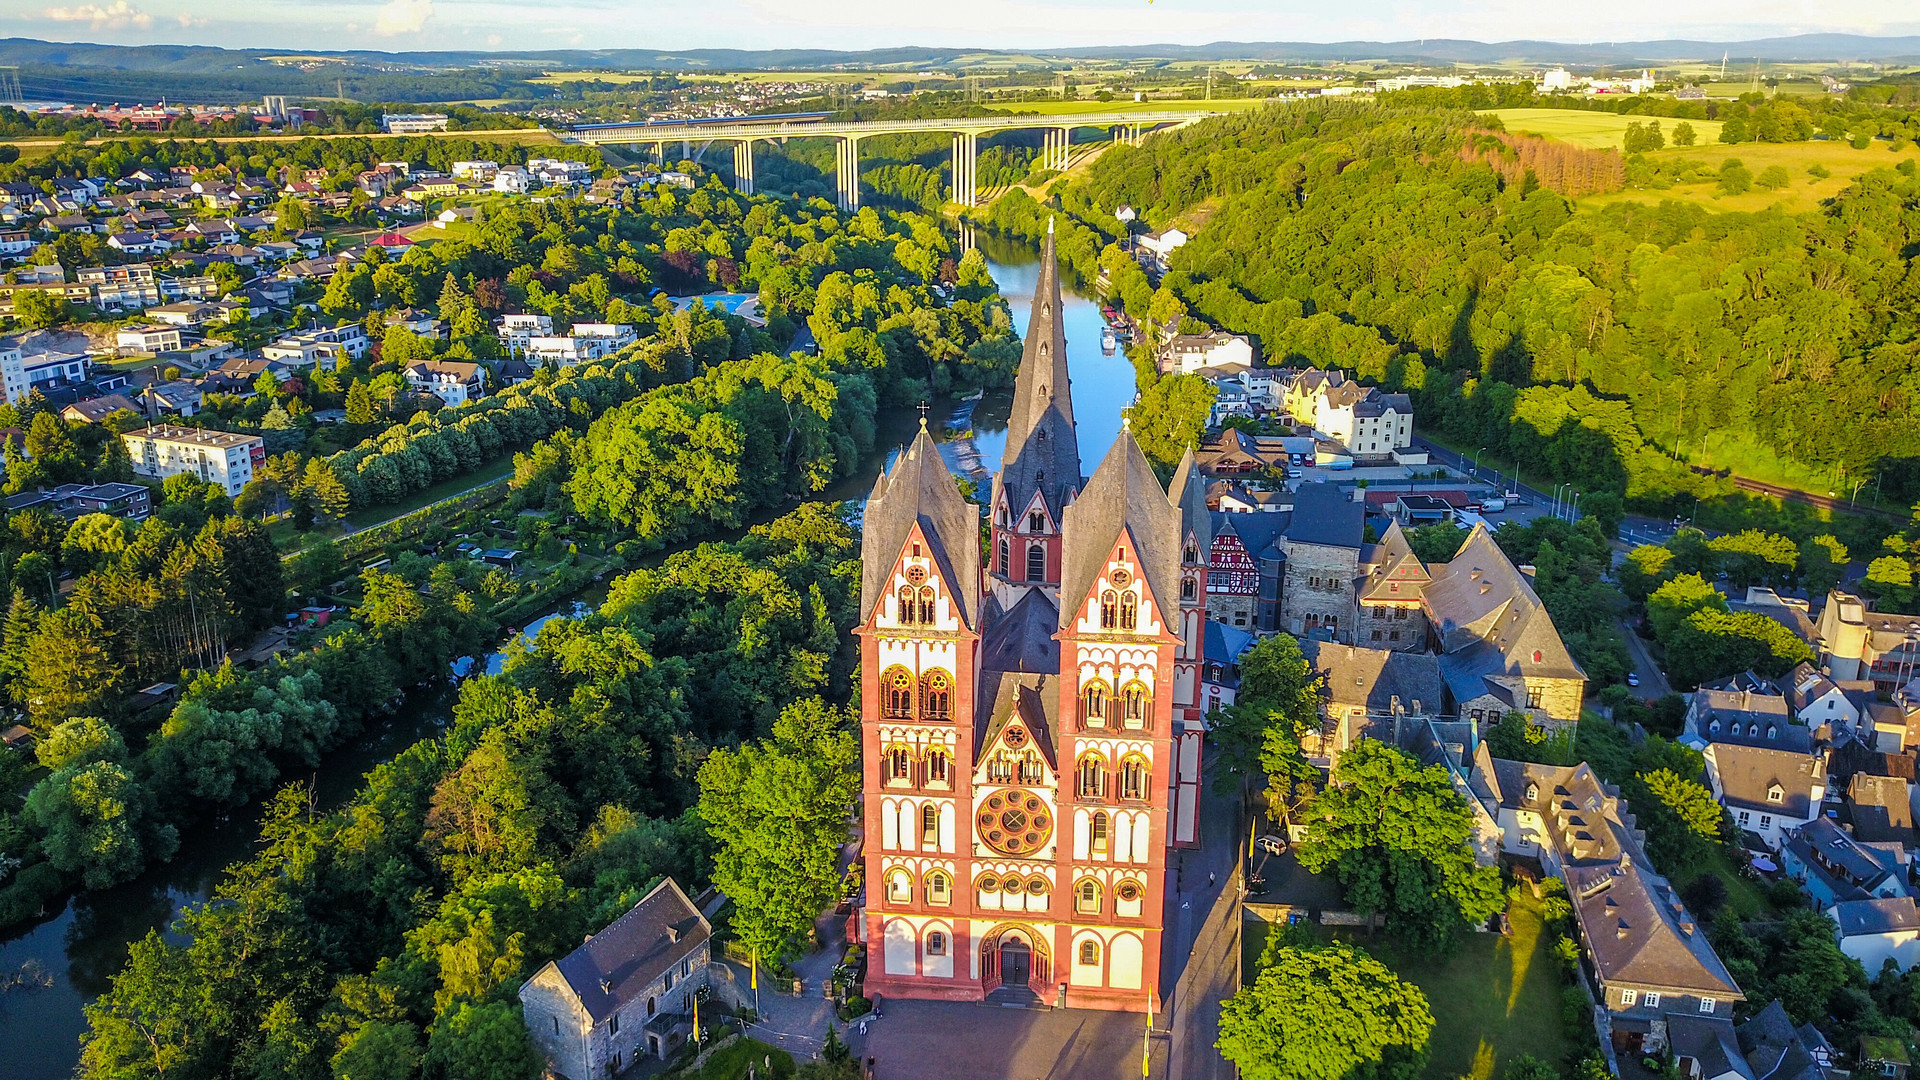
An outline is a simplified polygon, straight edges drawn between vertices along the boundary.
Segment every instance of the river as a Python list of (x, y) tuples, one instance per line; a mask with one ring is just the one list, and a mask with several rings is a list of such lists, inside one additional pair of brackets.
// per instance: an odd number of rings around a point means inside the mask
[[(215, 820), (197, 822), (188, 830), (177, 858), (113, 889), (74, 895), (56, 915), (0, 944), (0, 977), (32, 961), (51, 977), (51, 987), (0, 992), (0, 1075), (7, 1080), (65, 1080), (72, 1075), (86, 1025), (83, 1008), (106, 990), (125, 961), (129, 944), (155, 929), (165, 932), (181, 907), (206, 900), (230, 864), (248, 857), (258, 834), (259, 811), (256, 807)], [(1062, 296), (1083, 472), (1089, 475), (1110, 447), (1120, 427), (1120, 413), (1134, 398), (1134, 371), (1122, 352), (1106, 357), (1100, 350), (1101, 319), (1096, 301), (1078, 292)], [(361, 787), (365, 774), (419, 740), (439, 735), (449, 719), (454, 692), (445, 684), (412, 690), (394, 715), (330, 753), (310, 777), (324, 809), (342, 805)], [(1038, 252), (1022, 243), (981, 233), (978, 241), (996, 282), (1010, 303), (1017, 328), (1024, 334), (1038, 273)], [(821, 494), (826, 499), (864, 501), (880, 469), (887, 466), (918, 427), (917, 409), (884, 409), (878, 420), (877, 447), (854, 472)], [(997, 469), (1004, 447), (1011, 390), (988, 394), (974, 412), (975, 444), (988, 468)], [(555, 613), (571, 611), (577, 598), (595, 599), (594, 589), (555, 604)], [(953, 403), (945, 401), (931, 419), (943, 420)], [(496, 656), (489, 656), (488, 670), (498, 670)]]

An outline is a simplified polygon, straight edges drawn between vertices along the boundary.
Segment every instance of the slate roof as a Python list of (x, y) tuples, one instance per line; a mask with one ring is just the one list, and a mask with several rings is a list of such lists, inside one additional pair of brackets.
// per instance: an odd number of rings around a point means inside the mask
[(1012, 514), (1022, 514), (1038, 487), (1055, 522), (1059, 522), (1070, 492), (1080, 486), (1081, 470), (1071, 392), (1060, 283), (1051, 224), (1042, 249), (1042, 259), (1007, 427), (1007, 438), (1000, 471), (994, 478), (994, 505), (998, 504), (1003, 491)]
[(1168, 501), (1181, 511), (1182, 519), (1182, 540), (1188, 531), (1195, 535), (1202, 563), (1206, 563), (1213, 536), (1211, 512), (1206, 505), (1206, 484), (1199, 471), (1193, 449), (1189, 446), (1176, 469), (1168, 490)]
[(1848, 900), (1835, 903), (1828, 913), (1836, 920), (1841, 937), (1851, 937), (1920, 930), (1920, 910), (1911, 896)]
[(1818, 817), (1789, 835), (1785, 846), (1812, 874), (1817, 875), (1836, 898), (1864, 899), (1889, 876), (1904, 875), (1904, 868), (1900, 865), (1897, 845), (1866, 844), (1850, 836), (1828, 818)]
[[(1727, 805), (1802, 820), (1814, 817), (1817, 811), (1812, 791), (1817, 788), (1824, 790), (1825, 778), (1824, 764), (1816, 754), (1781, 748), (1732, 744), (1714, 744), (1711, 748), (1715, 774)], [(1769, 800), (1769, 792), (1776, 784), (1781, 788), (1782, 798), (1778, 803)]]
[(1528, 579), (1498, 547), (1484, 524), (1476, 524), (1451, 561), (1430, 568), (1431, 579), (1422, 590), (1424, 606), (1441, 639), (1443, 673), (1458, 703), (1497, 689), (1487, 678), (1496, 675), (1585, 680), (1585, 672), (1571, 656)]
[(1756, 1080), (1825, 1080), (1825, 1075), (1803, 1037), (1802, 1030), (1795, 1028), (1781, 1003), (1776, 999), (1736, 1028), (1738, 1042)]
[(1286, 532), (1289, 542), (1359, 550), (1363, 544), (1365, 504), (1353, 501), (1341, 487), (1327, 483), (1301, 484), (1295, 493), (1294, 512)]
[(711, 935), (711, 926), (677, 884), (669, 877), (658, 884), (635, 906), (567, 956), (553, 964), (595, 1024), (641, 994), (672, 966), (704, 946)]
[(1017, 714), (1023, 727), (1032, 734), (1035, 747), (1056, 775), (1059, 771), (1058, 747), (1060, 689), (1056, 676), (1003, 671), (995, 680), (982, 679), (980, 700), (976, 702), (976, 752), (983, 755)]
[(1676, 1055), (1694, 1058), (1699, 1063), (1701, 1077), (1708, 1080), (1733, 1074), (1748, 1080), (1757, 1080), (1749, 1063), (1741, 1051), (1735, 1027), (1726, 1017), (1674, 1012), (1667, 1014), (1668, 1042)]
[(1277, 547), (1292, 519), (1291, 512), (1255, 513), (1234, 513), (1210, 511), (1214, 536), (1232, 535), (1238, 538), (1249, 557), (1259, 560), (1263, 557), (1284, 560), (1285, 556)]
[(1567, 868), (1568, 887), (1582, 931), (1602, 981), (1728, 1000), (1744, 997), (1709, 944), (1705, 927), (1693, 921), (1669, 881), (1641, 865), (1643, 858), (1631, 858), (1599, 866), (1576, 866)]
[(964, 500), (924, 423), (914, 441), (895, 461), (892, 472), (879, 475), (864, 511), (863, 535), (862, 614), (870, 616), (892, 577), (892, 572), (915, 524), (919, 525), (950, 594), (957, 600), (963, 623), (969, 629), (980, 628), (978, 581), (980, 577), (979, 508)]
[(1790, 721), (1788, 704), (1783, 696), (1743, 689), (1735, 690), (1704, 687), (1694, 692), (1690, 710), (1690, 735), (1699, 743), (1734, 744), (1810, 752), (1815, 744), (1812, 729)]
[(1333, 704), (1343, 706), (1364, 706), (1369, 713), (1389, 714), (1396, 699), (1405, 712), (1431, 715), (1440, 711), (1443, 703), (1442, 680), (1436, 656), (1327, 643), (1309, 639), (1299, 642), (1302, 653), (1309, 665), (1324, 677), (1322, 695)]
[(1180, 511), (1173, 506), (1130, 431), (1124, 428), (1084, 489), (1065, 512), (1063, 527), (1069, 539), (1064, 551), (1061, 626), (1076, 612), (1104, 569), (1114, 545), (1129, 535), (1145, 581), (1159, 610), (1173, 611), (1178, 605), (1182, 532)]

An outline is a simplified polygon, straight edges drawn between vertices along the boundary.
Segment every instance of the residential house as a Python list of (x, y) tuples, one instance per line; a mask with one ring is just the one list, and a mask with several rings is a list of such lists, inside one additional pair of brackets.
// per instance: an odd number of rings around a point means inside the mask
[(1871, 979), (1878, 975), (1886, 963), (1891, 962), (1902, 972), (1912, 968), (1920, 958), (1920, 909), (1910, 895), (1841, 901), (1826, 910), (1835, 923), (1837, 940), (1841, 951), (1859, 961)]
[(484, 396), (485, 369), (481, 365), (470, 362), (439, 360), (428, 360), (414, 363), (404, 371), (408, 382), (414, 390), (432, 394), (449, 406), (457, 406)]
[(44, 489), (19, 493), (5, 499), (6, 511), (11, 512), (32, 508), (40, 508), (62, 515), (69, 523), (86, 514), (103, 513), (130, 521), (142, 521), (151, 514), (151, 495), (146, 486), (114, 482), (98, 485), (64, 484), (50, 490)]
[(429, 311), (410, 308), (391, 309), (383, 316), (383, 324), (388, 327), (401, 326), (418, 335), (428, 338), (445, 337), (448, 329), (446, 322)]
[(623, 324), (576, 323), (568, 336), (543, 336), (529, 338), (525, 349), (528, 359), (535, 362), (551, 361), (565, 365), (602, 359), (633, 343), (637, 339), (632, 326)]
[(449, 167), (452, 177), (480, 181), (490, 180), (500, 169), (499, 163), (491, 160), (463, 160), (452, 162)]
[(1295, 508), (1280, 546), (1287, 563), (1282, 583), (1280, 616), (1283, 627), (1297, 637), (1315, 636), (1351, 644), (1356, 610), (1354, 589), (1364, 534), (1364, 506), (1350, 499), (1344, 490), (1329, 483), (1302, 484), (1295, 492)]
[(1811, 752), (1815, 741), (1813, 728), (1793, 723), (1786, 697), (1764, 680), (1751, 679), (1741, 683), (1731, 681), (1718, 687), (1704, 686), (1692, 693), (1679, 742), (1702, 752), (1712, 743), (1722, 742), (1756, 746), (1776, 746)]
[(1836, 1063), (1837, 1057), (1831, 1044), (1811, 1023), (1795, 1027), (1780, 1001), (1776, 999), (1737, 1027), (1739, 1046), (1749, 1065), (1755, 1080), (1827, 1080), (1828, 1070)]
[(1184, 231), (1177, 228), (1170, 228), (1160, 232), (1150, 232), (1140, 235), (1135, 242), (1137, 249), (1150, 257), (1155, 267), (1163, 272), (1169, 267), (1172, 254), (1188, 241), (1189, 235)]
[(1463, 718), (1496, 721), (1508, 711), (1526, 712), (1532, 722), (1556, 730), (1578, 722), (1584, 696), (1585, 672), (1569, 653), (1529, 579), (1496, 545), (1484, 523), (1475, 525), (1451, 561), (1428, 568), (1431, 579), (1422, 589), (1422, 605), (1441, 654), (1441, 664), (1455, 712)]
[(27, 259), (38, 246), (28, 232), (16, 230), (0, 231), (0, 260), (14, 261)]
[(52, 233), (78, 233), (89, 234), (103, 230), (104, 226), (96, 226), (95, 222), (83, 215), (70, 213), (61, 213), (45, 218), (41, 223), (41, 227), (44, 231)]
[(285, 336), (262, 348), (261, 352), (266, 358), (283, 361), (298, 369), (317, 366), (324, 370), (332, 370), (340, 358), (359, 358), (366, 353), (370, 344), (363, 327), (358, 324), (349, 323), (337, 327), (309, 329)]
[(145, 386), (139, 393), (140, 406), (149, 418), (156, 418), (164, 415), (195, 416), (202, 406), (203, 396), (201, 388), (186, 380), (175, 380)]
[(532, 189), (536, 182), (532, 174), (520, 166), (511, 166), (501, 169), (492, 177), (491, 184), (495, 192), (510, 194), (525, 194)]
[(144, 308), (161, 302), (161, 295), (153, 267), (145, 262), (115, 266), (95, 267), (82, 267), (77, 274), (77, 281), (91, 288), (94, 303), (110, 312), (129, 308)]
[(181, 325), (146, 324), (120, 328), (115, 333), (117, 354), (123, 356), (158, 353), (179, 350), (183, 343)]
[[(20, 371), (28, 386), (47, 392), (55, 388), (85, 381), (91, 368), (91, 360), (86, 350), (91, 345), (84, 334), (64, 334), (51, 331), (38, 331), (12, 339), (13, 347), (18, 348)], [(0, 351), (9, 348), (8, 339), (0, 339)]]
[(1717, 800), (1726, 808), (1742, 831), (1755, 835), (1768, 849), (1778, 851), (1788, 834), (1803, 827), (1820, 815), (1827, 784), (1824, 747), (1808, 745), (1805, 749), (1726, 742), (1709, 743), (1704, 753), (1708, 782)]
[(1294, 496), (1289, 491), (1256, 489), (1223, 481), (1217, 481), (1207, 487), (1207, 501), (1209, 509), (1230, 513), (1277, 513), (1292, 510)]
[(196, 327), (222, 318), (222, 312), (214, 305), (197, 301), (182, 301), (148, 308), (144, 314), (149, 318), (176, 327)]
[(1864, 707), (1872, 698), (1872, 684), (1864, 680), (1855, 680), (1843, 685), (1808, 663), (1802, 662), (1775, 683), (1796, 720), (1811, 728), (1828, 726), (1836, 738), (1843, 732), (1850, 735), (1858, 733), (1864, 714)]
[(220, 297), (221, 284), (217, 279), (209, 275), (190, 276), (158, 279), (162, 296), (169, 301), (198, 300), (212, 301)]
[[(1845, 797), (1846, 818), (1854, 836), (1862, 841), (1896, 843), (1905, 848), (1920, 846), (1920, 832), (1916, 832), (1913, 805), (1914, 789), (1910, 777), (1874, 774), (1863, 770), (1852, 773), (1846, 782)], [(1902, 759), (1910, 765), (1913, 759), (1902, 754)]]
[(1232, 365), (1240, 365), (1241, 370), (1250, 369), (1254, 362), (1253, 345), (1248, 337), (1214, 329), (1206, 334), (1190, 335), (1176, 334), (1159, 351), (1158, 360), (1161, 373), (1202, 374)]
[(67, 404), (61, 411), (62, 418), (73, 423), (99, 423), (114, 413), (122, 411), (139, 413), (139, 407), (129, 398), (122, 394), (115, 393)]
[(1302, 740), (1303, 750), (1311, 763), (1330, 770), (1336, 766), (1340, 755), (1363, 737), (1401, 746), (1405, 733), (1399, 729), (1411, 721), (1422, 721), (1437, 716), (1444, 700), (1444, 685), (1436, 657), (1427, 654), (1401, 652), (1305, 639), (1299, 644), (1310, 669), (1321, 677), (1322, 730)]
[(1729, 1019), (1744, 996), (1671, 883), (1655, 871), (1643, 848), (1643, 834), (1617, 789), (1603, 783), (1589, 765), (1555, 766), (1491, 759), (1489, 776), (1482, 783), (1496, 798), (1503, 847), (1509, 854), (1538, 857), (1544, 869), (1565, 881), (1582, 947), (1584, 968), (1598, 994), (1609, 1039), (1618, 1053), (1657, 1053), (1670, 1045), (1670, 1017)]
[(710, 986), (711, 924), (670, 877), (662, 881), (633, 908), (560, 960), (548, 962), (521, 986), (518, 994), (530, 1038), (547, 1060), (549, 1073), (565, 1080), (596, 1080), (617, 1074), (643, 1058), (670, 1058), (690, 1034), (694, 996)]
[(162, 254), (171, 250), (174, 245), (162, 235), (151, 232), (122, 231), (111, 235), (107, 242), (109, 247), (130, 254)]
[(1269, 469), (1286, 470), (1290, 467), (1311, 464), (1313, 459), (1312, 439), (1256, 435), (1230, 427), (1204, 437), (1196, 453), (1196, 464), (1205, 476), (1258, 474)]
[(125, 433), (122, 437), (127, 446), (135, 474), (163, 479), (183, 472), (220, 487), (230, 497), (238, 495), (265, 459), (265, 446), (261, 437), (214, 430), (157, 425)]
[(1344, 446), (1357, 457), (1384, 457), (1411, 447), (1413, 422), (1411, 400), (1407, 394), (1389, 393), (1350, 381), (1329, 389), (1318, 398), (1313, 426), (1318, 431)]
[(1864, 842), (1852, 837), (1830, 818), (1819, 817), (1788, 837), (1780, 852), (1782, 871), (1800, 884), (1817, 911), (1845, 901), (1910, 895), (1906, 885), (1909, 857), (1899, 844)]

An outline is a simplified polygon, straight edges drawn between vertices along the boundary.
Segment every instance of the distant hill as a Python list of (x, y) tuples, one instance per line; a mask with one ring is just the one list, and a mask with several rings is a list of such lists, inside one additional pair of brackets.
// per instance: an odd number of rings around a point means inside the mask
[[(950, 69), (1019, 56), (1048, 60), (1234, 60), (1322, 62), (1370, 60), (1436, 63), (1510, 63), (1633, 66), (1716, 60), (1725, 54), (1744, 61), (1920, 61), (1920, 36), (1875, 37), (1841, 34), (1810, 35), (1727, 42), (1681, 40), (1593, 43), (1567, 43), (1525, 40), (1489, 43), (1448, 39), (1387, 42), (1217, 42), (1208, 44), (1093, 47), (1011, 53), (1003, 50), (909, 47), (858, 51), (697, 49), (677, 51), (634, 49), (509, 52), (437, 51), (392, 53), (360, 50), (239, 49), (175, 45), (126, 46), (0, 38), (0, 65), (18, 66), (27, 97), (60, 100), (150, 100), (163, 96), (217, 103), (251, 100), (268, 93), (313, 97), (336, 94), (369, 101), (428, 101), (538, 96), (523, 80), (536, 70), (690, 70)], [(302, 64), (273, 61), (290, 55), (302, 57)]]

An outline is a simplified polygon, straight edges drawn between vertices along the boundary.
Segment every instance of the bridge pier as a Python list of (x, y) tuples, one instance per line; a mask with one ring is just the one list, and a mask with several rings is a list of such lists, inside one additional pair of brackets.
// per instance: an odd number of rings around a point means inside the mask
[(734, 149), (734, 165), (735, 187), (738, 192), (745, 195), (755, 194), (754, 168), (752, 148), (753, 140), (747, 139), (736, 143)]
[(858, 167), (859, 138), (855, 136), (843, 136), (839, 142), (836, 173), (838, 184), (838, 206), (843, 211), (857, 211), (860, 207), (860, 197)]
[(953, 202), (967, 208), (977, 205), (977, 134), (972, 132), (961, 132), (953, 136), (951, 180)]

